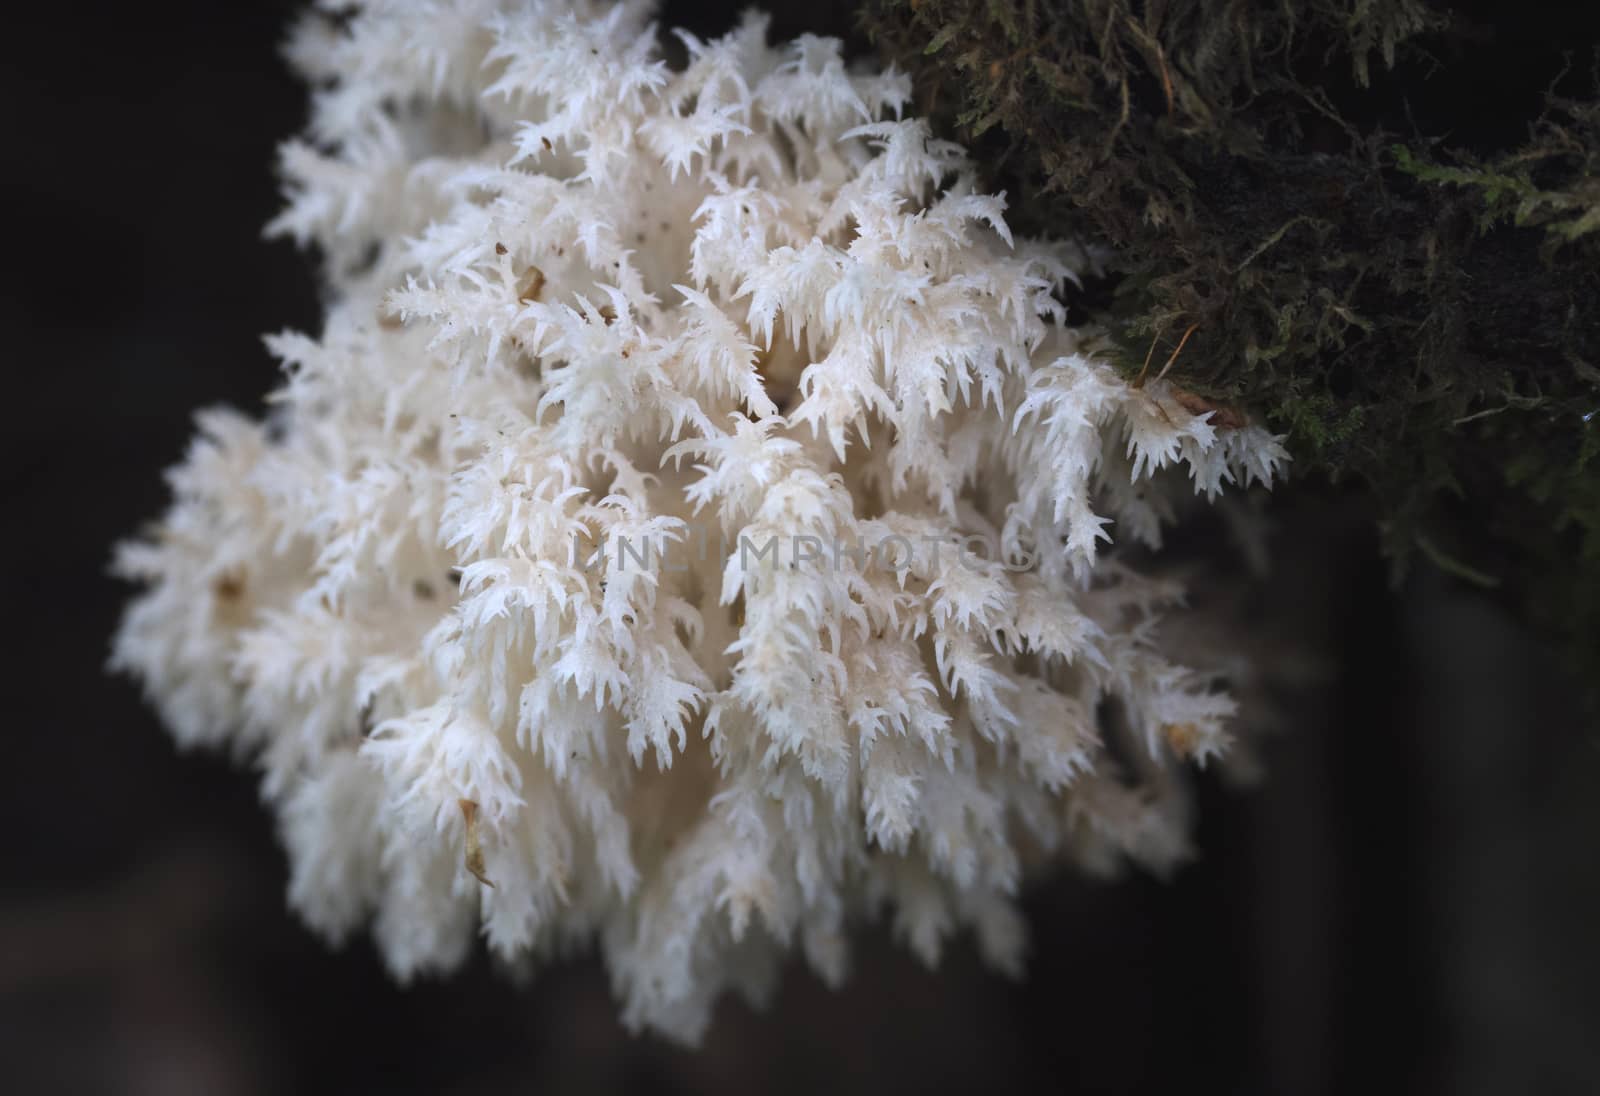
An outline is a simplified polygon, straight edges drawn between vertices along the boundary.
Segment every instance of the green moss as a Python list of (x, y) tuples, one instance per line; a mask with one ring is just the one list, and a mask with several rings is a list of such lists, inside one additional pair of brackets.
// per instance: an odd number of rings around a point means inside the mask
[[(914, 74), (921, 110), (974, 149), (993, 186), (1007, 189), (1019, 228), (1107, 243), (1118, 253), (1114, 292), (1078, 303), (1108, 329), (1118, 362), (1131, 374), (1180, 350), (1168, 375), (1197, 394), (1237, 406), (1287, 434), (1304, 479), (1359, 487), (1372, 496), (1397, 576), (1419, 555), (1469, 582), (1496, 587), (1554, 628), (1582, 641), (1600, 663), (1600, 465), (1594, 458), (1600, 391), (1600, 102), (1541, 95), (1557, 73), (1533, 63), (1520, 72), (1492, 34), (1417, 0), (1321, 0), (1276, 6), (1219, 0), (1033, 2), (1029, 0), (866, 0), (860, 23), (880, 49)], [(1491, 78), (1501, 95), (1495, 127), (1467, 92)], [(1573, 45), (1566, 28), (1545, 28), (1552, 47)]]

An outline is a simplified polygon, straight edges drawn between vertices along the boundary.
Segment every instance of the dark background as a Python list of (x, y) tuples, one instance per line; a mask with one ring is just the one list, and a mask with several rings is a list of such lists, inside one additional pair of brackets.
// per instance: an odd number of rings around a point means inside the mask
[[(4, 459), (7, 749), (0, 762), (0, 1088), (10, 1092), (205, 1093), (359, 1091), (939, 1092), (984, 1090), (1559, 1093), (1600, 1092), (1600, 881), (1600, 755), (1553, 652), (1481, 599), (1425, 574), (1392, 593), (1360, 506), (1307, 486), (1279, 503), (1278, 565), (1259, 606), (1328, 656), (1329, 680), (1303, 693), (1265, 755), (1268, 780), (1246, 791), (1203, 777), (1198, 859), (1166, 882), (1133, 873), (1115, 884), (1064, 879), (1028, 893), (1034, 953), (1021, 983), (985, 973), (964, 943), (929, 973), (877, 929), (862, 941), (849, 987), (831, 994), (796, 964), (766, 1012), (729, 1000), (697, 1054), (625, 1034), (594, 956), (556, 963), (519, 988), (478, 960), (450, 980), (394, 987), (364, 939), (335, 954), (295, 922), (284, 908), (286, 865), (251, 775), (214, 756), (179, 756), (131, 683), (103, 675), (108, 640), (128, 591), (104, 574), (112, 544), (166, 505), (160, 471), (181, 456), (194, 408), (220, 401), (255, 410), (276, 376), (258, 335), (286, 327), (317, 330), (316, 284), (308, 257), (259, 235), (277, 205), (272, 150), (304, 121), (304, 97), (275, 54), (293, 5), (173, 3), (96, 9), (58, 4), (8, 40), (4, 329), (24, 334), (7, 356), (13, 387)], [(839, 3), (789, 7), (778, 31), (839, 30)], [(667, 20), (715, 33), (736, 5), (675, 5)]]

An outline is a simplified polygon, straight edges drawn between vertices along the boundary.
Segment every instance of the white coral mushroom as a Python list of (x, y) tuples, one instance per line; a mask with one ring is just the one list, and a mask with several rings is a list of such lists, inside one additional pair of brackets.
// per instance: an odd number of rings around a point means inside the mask
[[(1000, 197), (979, 193), (962, 151), (901, 116), (910, 88), (899, 73), (852, 73), (835, 41), (810, 37), (769, 49), (759, 17), (714, 43), (683, 35), (687, 64), (669, 68), (640, 4), (366, 2), (299, 26), (290, 55), (317, 88), (309, 138), (283, 149), (289, 204), (273, 229), (321, 248), (333, 293), (323, 334), (269, 339), (288, 376), (265, 423), (212, 411), (172, 482), (176, 502), (154, 535), (120, 550), (120, 570), (148, 587), (125, 617), (113, 661), (141, 678), (182, 743), (238, 743), (258, 758), (292, 858), (291, 904), (333, 939), (368, 921), (399, 976), (461, 963), (476, 927), (507, 961), (598, 941), (630, 1022), (693, 1041), (724, 987), (756, 992), (796, 942), (824, 978), (843, 977), (851, 922), (887, 908), (898, 931), (930, 962), (955, 928), (970, 926), (994, 963), (1015, 969), (1023, 939), (1013, 900), (1024, 873), (1067, 859), (1098, 867), (1124, 853), (1158, 863), (1183, 851), (1186, 815), (1175, 763), (1222, 750), (1233, 705), (1207, 678), (1164, 659), (1152, 625), (1179, 591), (1136, 573), (1108, 542), (1120, 530), (1154, 547), (1174, 494), (1272, 476), (1285, 455), (1258, 427), (1222, 429), (1180, 407), (1160, 382), (1132, 388), (1067, 325), (1057, 294), (1088, 262), (1077, 246), (1010, 238)], [(1139, 743), (1131, 769), (1109, 760), (1107, 732)], [(1113, 697), (1121, 725), (1096, 720)]]

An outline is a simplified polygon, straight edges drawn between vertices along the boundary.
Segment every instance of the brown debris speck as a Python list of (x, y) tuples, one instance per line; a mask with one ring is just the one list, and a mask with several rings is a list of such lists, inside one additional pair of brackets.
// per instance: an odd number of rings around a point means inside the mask
[(471, 799), (461, 798), (458, 803), (463, 815), (465, 826), (465, 843), (464, 864), (467, 870), (483, 885), (493, 888), (495, 884), (487, 877), (484, 854), (482, 849), (479, 819), (479, 805)]
[(1199, 744), (1200, 734), (1199, 729), (1192, 723), (1165, 724), (1161, 730), (1169, 745), (1179, 757), (1189, 757)]
[(542, 271), (536, 266), (530, 266), (522, 275), (517, 284), (518, 300), (523, 303), (530, 303), (538, 300), (545, 282), (545, 277)]

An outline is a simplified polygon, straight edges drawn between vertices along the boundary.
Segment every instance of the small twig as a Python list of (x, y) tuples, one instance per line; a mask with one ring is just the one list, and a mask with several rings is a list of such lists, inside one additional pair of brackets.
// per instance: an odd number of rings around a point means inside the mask
[(1117, 121), (1103, 141), (1102, 156), (1109, 156), (1120, 131), (1126, 124), (1130, 116), (1131, 102), (1128, 83), (1125, 77), (1120, 82), (1121, 104), (1120, 114)]
[(1169, 116), (1175, 111), (1175, 98), (1173, 85), (1164, 54), (1158, 41), (1155, 45), (1167, 107), (1167, 112)]
[(1167, 114), (1171, 115), (1175, 108), (1175, 92), (1169, 69), (1159, 37), (1140, 25), (1136, 20), (1129, 16), (1127, 20), (1129, 28), (1155, 56), (1160, 75), (1167, 108)]
[(1199, 320), (1189, 326), (1156, 379), (1161, 380), (1165, 377), (1178, 357), (1190, 337), (1200, 325)]
[(1445, 554), (1426, 537), (1419, 536), (1415, 539), (1417, 545), (1428, 559), (1443, 572), (1484, 588), (1494, 588), (1500, 585), (1500, 578), (1473, 568)]
[(1164, 329), (1159, 329), (1153, 338), (1142, 367), (1132, 386), (1135, 390), (1142, 388), (1156, 346)]

